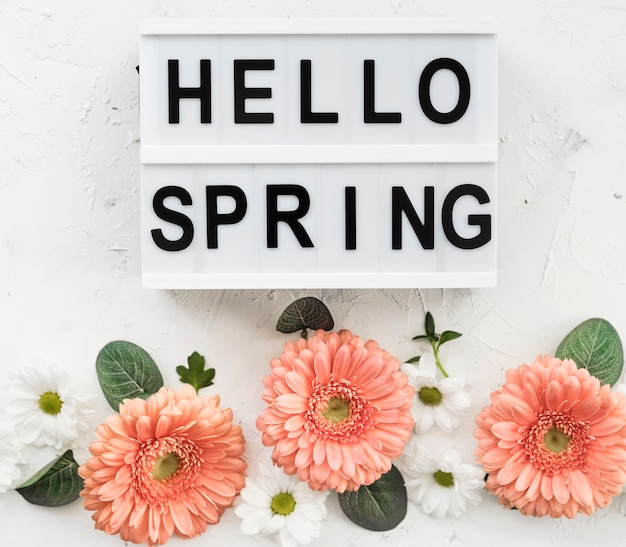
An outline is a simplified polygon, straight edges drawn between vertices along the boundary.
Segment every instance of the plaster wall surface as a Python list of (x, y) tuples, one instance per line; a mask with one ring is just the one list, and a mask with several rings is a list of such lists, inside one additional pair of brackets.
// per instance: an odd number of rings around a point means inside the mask
[[(484, 0), (223, 0), (82, 2), (77, 0), (0, 0), (0, 393), (17, 367), (54, 364), (70, 373), (77, 390), (100, 394), (93, 364), (100, 349), (110, 340), (130, 340), (146, 349), (162, 369), (166, 385), (178, 385), (174, 369), (196, 350), (216, 369), (216, 382), (206, 393), (219, 393), (248, 438), (250, 460), (260, 455), (260, 437), (253, 424), (262, 407), (262, 380), (287, 338), (273, 328), (281, 311), (297, 297), (312, 295), (324, 300), (338, 325), (375, 340), (403, 361), (420, 350), (410, 338), (422, 332), (425, 308), (431, 311), (440, 327), (464, 333), (443, 354), (448, 371), (473, 384), (471, 412), (453, 438), (470, 463), (473, 458), (473, 417), (503, 381), (505, 370), (554, 349), (569, 330), (588, 317), (604, 317), (626, 338), (626, 4), (621, 0), (510, 1)], [(152, 17), (370, 17), (443, 17), (493, 19), (498, 25), (498, 188), (498, 285), (491, 289), (425, 290), (235, 290), (175, 291), (143, 289), (140, 280), (139, 195), (138, 22)], [(458, 519), (433, 519), (411, 505), (405, 521), (392, 531), (377, 534), (354, 526), (343, 516), (334, 497), (329, 500), (329, 517), (317, 545), (399, 546), (568, 545), (624, 545), (626, 497), (593, 515), (569, 520), (534, 519), (501, 508), (493, 497), (483, 494), (483, 501)], [(121, 539), (94, 530), (89, 514), (78, 503), (53, 509), (31, 506), (12, 490), (0, 496), (0, 539), (5, 546), (98, 547), (122, 545)], [(261, 541), (241, 535), (232, 508), (218, 524), (194, 540), (171, 539), (169, 545), (262, 545)], [(36, 454), (27, 467), (32, 472), (55, 454)], [(111, 410), (99, 396), (98, 415), (102, 421)], [(76, 459), (84, 461), (88, 453), (76, 451)]]

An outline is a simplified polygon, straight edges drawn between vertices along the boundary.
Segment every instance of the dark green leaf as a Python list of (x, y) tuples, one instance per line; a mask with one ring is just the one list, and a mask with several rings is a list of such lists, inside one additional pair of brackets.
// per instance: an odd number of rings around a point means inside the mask
[(425, 331), (428, 338), (433, 339), (436, 337), (435, 328), (434, 318), (430, 312), (427, 312), (425, 318)]
[(140, 347), (130, 342), (124, 341), (113, 341), (106, 345), (99, 353), (96, 360), (96, 369), (99, 382), (107, 402), (114, 410), (118, 411), (119, 405), (124, 399), (141, 397), (146, 398), (160, 389), (163, 385), (163, 380), (160, 371), (151, 357)]
[(576, 327), (565, 337), (556, 350), (556, 356), (560, 359), (573, 359), (579, 368), (587, 368), (590, 374), (600, 379), (602, 383), (613, 385), (618, 381), (621, 375), (624, 363), (624, 356), (622, 344), (618, 333), (608, 321), (600, 318), (592, 318), (583, 322)]
[(414, 364), (419, 363), (421, 356), (415, 356), (405, 362), (409, 364)]
[(176, 370), (179, 375), (181, 382), (191, 384), (197, 392), (203, 387), (207, 387), (213, 384), (213, 379), (215, 375), (215, 369), (211, 368), (205, 370), (205, 358), (197, 352), (193, 352), (187, 359), (189, 366), (188, 368), (181, 365), (176, 368)]
[(78, 464), (74, 459), (72, 451), (68, 450), (60, 457), (49, 464), (20, 486), (16, 490), (22, 497), (32, 504), (55, 507), (65, 505), (77, 499), (83, 487), (83, 480), (78, 474)]
[(428, 335), (418, 335), (414, 337), (413, 336), (412, 340), (416, 340), (423, 339), (429, 340), (430, 339)]
[(457, 332), (451, 331), (445, 331), (440, 335), (438, 345), (440, 346), (447, 342), (458, 338), (462, 336), (462, 334)]
[(369, 530), (378, 531), (384, 531), (393, 529), (405, 518), (407, 510), (407, 494), (402, 475), (396, 467), (392, 466), (390, 471), (372, 484), (367, 486), (361, 486), (357, 491), (340, 493), (339, 498), (340, 507), (349, 519), (356, 524)]
[(313, 297), (305, 297), (295, 301), (286, 308), (281, 315), (277, 323), (276, 328), (279, 332), (287, 334), (306, 329), (322, 329), (328, 331), (332, 330), (334, 326), (334, 321), (327, 307), (319, 300)]

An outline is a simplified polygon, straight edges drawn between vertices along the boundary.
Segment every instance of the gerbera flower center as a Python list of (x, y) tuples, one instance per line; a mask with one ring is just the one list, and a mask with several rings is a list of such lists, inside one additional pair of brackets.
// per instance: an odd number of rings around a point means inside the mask
[(178, 470), (180, 462), (180, 458), (177, 453), (171, 452), (172, 453), (167, 453), (161, 456), (156, 459), (152, 473), (153, 478), (158, 481), (167, 479), (173, 475)]
[(442, 399), (442, 395), (440, 391), (435, 387), (424, 386), (420, 389), (418, 393), (418, 397), (423, 404), (429, 406), (436, 406), (440, 404)]
[(309, 431), (316, 433), (320, 438), (346, 441), (360, 436), (372, 426), (372, 410), (367, 400), (346, 379), (340, 383), (331, 379), (328, 384), (316, 386), (309, 400), (309, 408), (305, 415), (305, 428)]
[(194, 442), (186, 438), (168, 437), (159, 439), (152, 439), (143, 443), (138, 452), (132, 469), (133, 481), (133, 486), (140, 495), (150, 504), (162, 503), (174, 499), (182, 499), (188, 496), (188, 490), (198, 488), (202, 479), (200, 472), (203, 458), (202, 451)]
[(559, 473), (563, 469), (571, 469), (584, 467), (586, 460), (587, 448), (591, 440), (590, 435), (590, 426), (585, 422), (574, 420), (568, 413), (553, 411), (545, 411), (539, 415), (536, 423), (530, 427), (520, 441), (525, 450), (530, 462), (549, 476)]
[(45, 413), (53, 416), (59, 414), (61, 410), (63, 402), (57, 392), (47, 391), (40, 396), (38, 403), (40, 409)]
[(328, 402), (323, 412), (324, 418), (333, 423), (341, 423), (349, 417), (350, 413), (350, 407), (349, 402), (339, 397), (332, 397)]
[(567, 447), (571, 439), (564, 433), (555, 428), (551, 428), (544, 436), (544, 443), (546, 447), (549, 451), (557, 454), (563, 452)]
[(279, 493), (272, 498), (271, 505), (271, 509), (274, 514), (278, 514), (284, 516), (291, 514), (295, 510), (296, 502), (294, 498), (291, 494), (287, 493)]
[(439, 470), (437, 470), (433, 475), (435, 482), (439, 485), (443, 487), (448, 488), (454, 486), (454, 478), (452, 473)]

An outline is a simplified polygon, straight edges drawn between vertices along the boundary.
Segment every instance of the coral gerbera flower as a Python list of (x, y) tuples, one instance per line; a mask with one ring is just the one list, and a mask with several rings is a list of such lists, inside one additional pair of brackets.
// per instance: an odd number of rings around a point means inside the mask
[(119, 534), (124, 541), (161, 545), (174, 534), (184, 538), (194, 537), (219, 520), (225, 508), (231, 505), (245, 483), (244, 440), (241, 428), (232, 424), (232, 410), (219, 407), (219, 396), (199, 397), (191, 386), (185, 385), (178, 392), (163, 388), (147, 400), (137, 398), (124, 401), (120, 406), (120, 414), (111, 415), (96, 431), (99, 440), (89, 447), (93, 457), (78, 469), (86, 488), (81, 492), (85, 509), (94, 511), (95, 527), (109, 534)]
[(626, 480), (626, 395), (610, 391), (610, 385), (603, 385), (585, 369), (578, 369), (574, 361), (542, 356), (530, 365), (522, 365), (507, 372), (505, 384), (491, 395), (491, 405), (483, 409), (477, 417), (475, 435), (478, 441), (477, 458), (489, 475), (486, 486), (488, 491), (498, 496), (500, 503), (529, 515), (573, 518), (578, 513), (591, 514), (610, 503), (612, 497), (620, 493)]
[(370, 484), (391, 469), (391, 460), (400, 456), (404, 445), (411, 435), (413, 420), (410, 412), (413, 392), (406, 375), (399, 370), (399, 361), (371, 340), (366, 342), (346, 329), (334, 334), (319, 329), (312, 338), (286, 342), (282, 356), (271, 361), (272, 375), (265, 377), (263, 397), (268, 406), (257, 419), (257, 428), (263, 433), (262, 440), (265, 445), (274, 447), (272, 459), (290, 475), (295, 474), (315, 490), (334, 489), (340, 492), (357, 489), (362, 485)]

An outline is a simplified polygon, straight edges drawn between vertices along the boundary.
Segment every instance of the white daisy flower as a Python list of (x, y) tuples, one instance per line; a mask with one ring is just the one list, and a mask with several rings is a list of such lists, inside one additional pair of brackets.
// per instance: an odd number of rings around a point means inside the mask
[(470, 505), (475, 505), (481, 501), (480, 491), (484, 488), (484, 471), (479, 467), (474, 465), (461, 463), (460, 457), (457, 451), (453, 449), (442, 451), (442, 457), (436, 457), (426, 451), (421, 440), (413, 438), (412, 442), (406, 444), (402, 458), (405, 465), (403, 469), (408, 498), (419, 506), (427, 514), (434, 514), (440, 518), (447, 516), (455, 518), (464, 513)]
[(402, 371), (406, 373), (409, 379), (409, 384), (416, 390), (411, 411), (415, 422), (415, 433), (422, 434), (435, 425), (444, 431), (450, 432), (460, 425), (460, 418), (471, 405), (471, 399), (468, 392), (471, 388), (463, 378), (450, 376), (439, 380), (436, 376), (436, 367), (433, 356), (427, 354), (422, 356), (418, 365), (406, 363), (401, 365)]
[(295, 476), (286, 475), (278, 466), (267, 464), (258, 466), (255, 478), (247, 476), (246, 485), (241, 491), (240, 502), (235, 509), (235, 513), (242, 519), (241, 530), (246, 535), (258, 535), (272, 537), (281, 547), (294, 547), (298, 545), (306, 545), (321, 535), (321, 522), (327, 517), (326, 501), (329, 491), (313, 491), (307, 484), (302, 482)]
[(21, 471), (18, 464), (22, 463), (21, 444), (15, 439), (11, 430), (4, 428), (0, 431), (0, 493), (5, 493), (7, 490), (12, 488), (21, 475)]
[(96, 412), (92, 405), (95, 396), (87, 395), (78, 395), (70, 393), (70, 379), (68, 375), (53, 368), (31, 368), (25, 367), (20, 369), (9, 389), (9, 397), (7, 401), (5, 411), (12, 417), (15, 430), (24, 444), (40, 447), (51, 446), (58, 450), (73, 445), (80, 435), (90, 429), (89, 417)]

